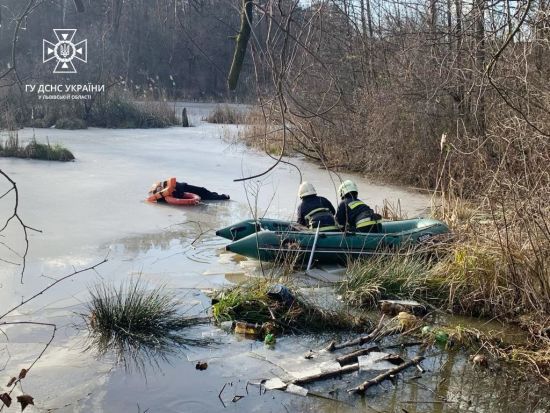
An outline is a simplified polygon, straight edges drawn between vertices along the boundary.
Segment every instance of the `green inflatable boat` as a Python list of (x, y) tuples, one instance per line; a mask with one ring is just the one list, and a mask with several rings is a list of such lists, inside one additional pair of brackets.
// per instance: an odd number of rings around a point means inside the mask
[(283, 260), (290, 256), (299, 264), (304, 264), (308, 261), (314, 246), (314, 261), (322, 264), (345, 263), (348, 259), (374, 255), (395, 253), (399, 249), (416, 246), (435, 239), (449, 232), (447, 225), (437, 220), (420, 218), (398, 221), (388, 221), (382, 222), (382, 233), (320, 232), (315, 243), (315, 231), (299, 231), (296, 223), (286, 221), (270, 219), (249, 220), (218, 230), (216, 234), (234, 241), (226, 246), (226, 250), (252, 258), (264, 261), (272, 261)]

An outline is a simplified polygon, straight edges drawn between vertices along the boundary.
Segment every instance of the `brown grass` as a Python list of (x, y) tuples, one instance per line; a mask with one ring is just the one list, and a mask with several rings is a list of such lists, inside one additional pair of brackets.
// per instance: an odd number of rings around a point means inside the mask
[[(279, 155), (282, 149), (283, 143), (283, 131), (281, 126), (274, 121), (269, 113), (264, 113), (260, 108), (256, 107), (247, 113), (244, 127), (238, 132), (238, 139), (243, 142), (248, 146), (265, 152), (273, 156)], [(285, 154), (288, 155), (292, 153), (289, 145), (285, 150)]]
[[(548, 203), (547, 175), (535, 165), (532, 175), (521, 178), (510, 171), (485, 172), (491, 179), (491, 185), (480, 183), (478, 194), (466, 198), (456, 195), (461, 193), (460, 183), (448, 177), (441, 177), (441, 189), (434, 198), (433, 216), (448, 223), (453, 233), (453, 240), (437, 246), (437, 259), (420, 265), (409, 257), (394, 257), (388, 260), (373, 260), (350, 267), (350, 274), (343, 286), (343, 292), (352, 302), (372, 306), (380, 298), (411, 298), (421, 300), (447, 312), (494, 319), (519, 325), (527, 332), (530, 341), (523, 345), (502, 346), (493, 336), (484, 335), (466, 327), (463, 332), (463, 342), (475, 338), (476, 342), (496, 357), (515, 362), (532, 369), (546, 380), (550, 380), (550, 252), (550, 210)], [(442, 162), (442, 173), (446, 173), (447, 165)]]
[(204, 119), (204, 120), (210, 123), (221, 124), (242, 124), (246, 122), (247, 115), (242, 111), (231, 106), (227, 104), (216, 105), (215, 109)]

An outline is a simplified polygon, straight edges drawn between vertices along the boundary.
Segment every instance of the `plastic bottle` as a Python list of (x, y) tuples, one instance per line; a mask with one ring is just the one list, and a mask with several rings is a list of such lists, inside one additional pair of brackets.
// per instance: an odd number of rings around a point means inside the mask
[(264, 342), (267, 345), (274, 345), (276, 341), (276, 337), (273, 334), (269, 333), (265, 335)]
[(447, 342), (449, 338), (448, 334), (444, 331), (440, 330), (437, 330), (435, 333), (435, 340), (439, 343), (443, 344), (447, 343)]

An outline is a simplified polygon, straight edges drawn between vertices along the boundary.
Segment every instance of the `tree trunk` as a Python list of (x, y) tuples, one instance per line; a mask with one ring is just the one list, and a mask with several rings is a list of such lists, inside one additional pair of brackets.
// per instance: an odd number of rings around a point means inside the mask
[(435, 0), (430, 0), (429, 12), (430, 16), (430, 28), (432, 32), (435, 32), (437, 21), (437, 1)]
[(366, 0), (367, 21), (368, 22), (369, 34), (370, 38), (374, 37), (373, 36), (373, 26), (372, 17), (370, 0)]
[(463, 61), (462, 56), (463, 40), (462, 17), (462, 0), (455, 0), (456, 30), (456, 66), (455, 70), (456, 76), (456, 93), (455, 100), (457, 104), (458, 116), (461, 117), (465, 114), (467, 109), (466, 107), (464, 85), (464, 79), (462, 73)]
[(182, 113), (182, 127), (189, 127), (189, 122), (186, 108), (183, 108)]
[[(510, 0), (506, 0), (505, 2), (506, 8), (506, 15), (508, 30), (508, 34), (509, 36), (513, 29), (512, 24), (512, 17), (510, 5)], [(541, 0), (541, 7), (542, 5), (544, 0)]]
[(362, 36), (365, 37), (367, 32), (366, 16), (365, 1), (366, 0), (361, 0), (360, 3), (361, 23)]
[(237, 37), (233, 60), (228, 77), (228, 86), (230, 90), (234, 90), (237, 86), (238, 81), (245, 55), (251, 31), (250, 23), (252, 22), (253, 16), (253, 2), (249, 0), (242, 0), (241, 21), (240, 29)]
[(475, 21), (475, 31), (476, 51), (475, 56), (477, 73), (479, 77), (479, 83), (480, 85), (478, 91), (479, 95), (477, 99), (478, 103), (475, 109), (474, 117), (476, 121), (476, 132), (480, 135), (485, 135), (485, 100), (483, 82), (484, 81), (485, 61), (486, 54), (485, 49), (485, 28), (484, 24), (485, 8), (485, 0), (476, 0), (474, 5), (476, 14)]
[[(361, 0), (360, 4), (362, 36), (363, 40), (363, 51), (367, 56), (367, 80), (369, 83), (375, 78), (372, 55), (373, 30), (371, 10), (370, 4), (370, 0)], [(368, 40), (366, 40), (367, 36), (367, 29), (368, 31)]]

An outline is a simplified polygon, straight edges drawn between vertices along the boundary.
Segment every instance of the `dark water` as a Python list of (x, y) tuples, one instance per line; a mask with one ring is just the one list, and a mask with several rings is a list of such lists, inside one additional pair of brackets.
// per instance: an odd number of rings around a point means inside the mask
[[(129, 402), (120, 398), (121, 393), (134, 395), (142, 408), (149, 408), (153, 411), (271, 411), (275, 412), (298, 411), (352, 412), (360, 410), (370, 412), (546, 412), (550, 406), (546, 386), (536, 386), (516, 378), (510, 370), (477, 368), (467, 361), (467, 355), (459, 351), (450, 352), (437, 347), (428, 350), (422, 366), (426, 371), (421, 375), (414, 367), (406, 371), (393, 382), (387, 381), (368, 390), (364, 396), (350, 395), (346, 390), (381, 372), (357, 372), (333, 379), (317, 382), (306, 386), (313, 394), (303, 397), (276, 390), (260, 393), (259, 385), (251, 385), (264, 378), (288, 377), (289, 372), (307, 370), (320, 361), (331, 359), (328, 353), (313, 361), (303, 359), (302, 355), (312, 348), (317, 349), (327, 342), (328, 337), (287, 337), (279, 339), (274, 349), (268, 349), (261, 343), (219, 333), (220, 344), (216, 348), (194, 349), (187, 352), (188, 362), (165, 365), (161, 371), (149, 370), (146, 385), (144, 377), (118, 370), (110, 376), (105, 402), (116, 407), (113, 411), (127, 408)], [(197, 360), (208, 361), (208, 369), (204, 371), (195, 370), (194, 365)], [(421, 350), (412, 347), (399, 353), (405, 357), (413, 357)], [(203, 328), (193, 332), (218, 335), (218, 332)], [(236, 402), (231, 401), (236, 396), (245, 396)], [(380, 344), (393, 345), (395, 341), (387, 341)], [(222, 401), (218, 396), (223, 387)], [(147, 394), (141, 394), (145, 387)]]

